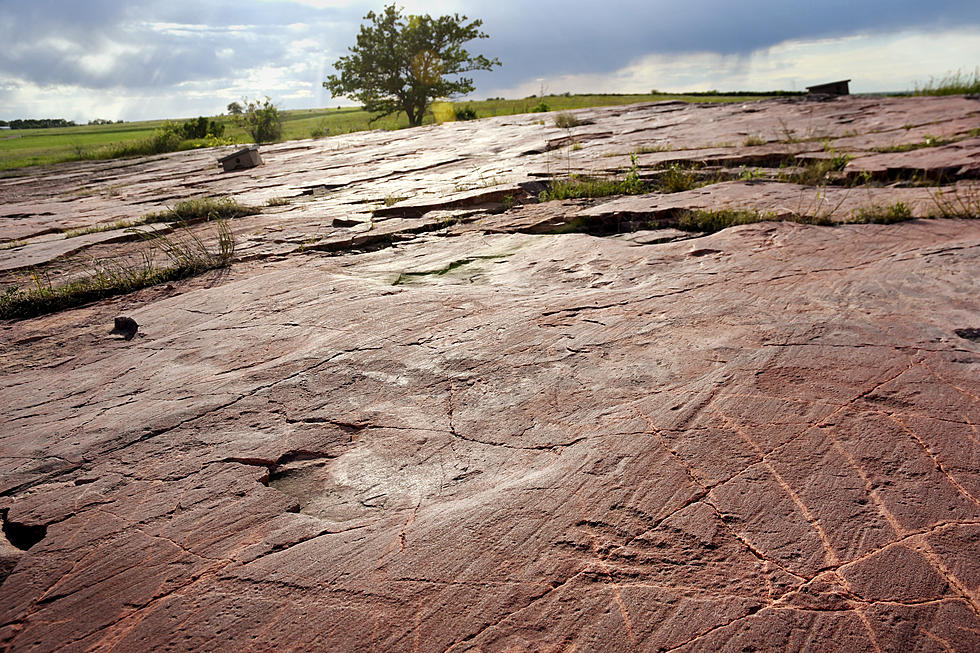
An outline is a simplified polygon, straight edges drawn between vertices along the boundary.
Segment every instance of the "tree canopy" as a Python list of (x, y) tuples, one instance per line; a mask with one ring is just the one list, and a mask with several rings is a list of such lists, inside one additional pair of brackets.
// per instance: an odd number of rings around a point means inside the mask
[(447, 77), (478, 70), (488, 70), (500, 65), (499, 60), (471, 54), (462, 47), (466, 41), (489, 36), (479, 30), (482, 21), (455, 14), (433, 18), (428, 15), (404, 15), (393, 4), (385, 7), (379, 15), (372, 11), (364, 17), (370, 24), (361, 26), (356, 45), (349, 48), (350, 54), (339, 59), (334, 66), (340, 75), (330, 75), (323, 84), (335, 97), (342, 95), (360, 101), (367, 111), (380, 113), (379, 117), (403, 111), (407, 114), (410, 125), (417, 126), (433, 100), (467, 94), (474, 90), (473, 79), (461, 76), (454, 80)]

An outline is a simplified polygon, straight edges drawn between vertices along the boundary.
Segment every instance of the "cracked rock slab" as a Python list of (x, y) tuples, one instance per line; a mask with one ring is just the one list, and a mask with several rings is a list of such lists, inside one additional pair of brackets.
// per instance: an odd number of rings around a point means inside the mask
[[(976, 278), (980, 263), (980, 221), (923, 218), (892, 225), (757, 223), (703, 235), (653, 225), (607, 238), (560, 230), (579, 220), (654, 215), (662, 209), (731, 206), (770, 211), (809, 189), (770, 182), (726, 182), (683, 193), (500, 206), (545, 161), (547, 141), (569, 136), (534, 115), (272, 146), (261, 169), (223, 176), (202, 172), (212, 154), (192, 152), (134, 162), (74, 164), (40, 173), (44, 183), (3, 179), (4, 196), (44, 200), (44, 184), (111, 184), (116, 216), (167, 203), (175, 179), (256, 199), (289, 196), (293, 202), (235, 222), (243, 256), (228, 269), (35, 319), (0, 323), (0, 650), (385, 650), (462, 651), (975, 650), (980, 624), (980, 344)], [(848, 99), (823, 103), (777, 101), (720, 107), (660, 104), (587, 110), (582, 151), (603, 159), (664, 138), (702, 150), (750, 133), (778, 138), (781, 120), (794, 134), (857, 131), (876, 143), (920, 127), (946, 138), (961, 133), (975, 99)], [(925, 215), (930, 188), (826, 188), (845, 219), (869, 193), (875, 204), (901, 201)], [(140, 323), (131, 342), (104, 337), (118, 314)], [(371, 214), (412, 187), (411, 216)], [(124, 254), (131, 243), (98, 243), (87, 253)], [(943, 190), (970, 193), (969, 178)], [(485, 185), (494, 168), (501, 188)]]

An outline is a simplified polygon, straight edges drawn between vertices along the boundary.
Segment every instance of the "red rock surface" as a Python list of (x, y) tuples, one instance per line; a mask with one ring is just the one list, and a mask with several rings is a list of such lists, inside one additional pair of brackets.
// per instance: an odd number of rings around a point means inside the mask
[[(8, 207), (37, 205), (47, 224), (139, 216), (189, 175), (196, 191), (242, 187), (245, 200), (295, 194), (345, 175), (345, 186), (234, 223), (244, 258), (227, 270), (36, 319), (0, 323), (0, 509), (8, 542), (0, 540), (0, 648), (8, 650), (385, 650), (458, 651), (977, 650), (980, 620), (980, 346), (977, 342), (980, 221), (949, 219), (825, 227), (763, 222), (704, 235), (644, 231), (610, 237), (542, 232), (592, 216), (648, 211), (679, 198), (661, 195), (519, 205), (503, 213), (492, 188), (460, 188), (462, 170), (474, 165), (517, 196), (545, 154), (520, 157), (539, 137), (531, 116), (340, 139), (272, 147), (265, 166), (233, 177), (203, 170), (210, 154), (191, 153), (120, 165), (116, 195), (57, 202), (42, 190), (105, 176), (108, 164), (67, 166), (4, 182)], [(704, 141), (761, 130), (810, 109), (814, 131), (838, 123), (872, 138), (871, 125), (901, 136), (915, 119), (948, 138), (980, 104), (964, 98), (884, 100), (850, 98), (834, 102), (593, 110), (583, 131), (613, 134), (577, 152), (629, 151), (652, 133)], [(141, 330), (130, 342), (107, 335), (117, 314), (135, 318)], [(770, 184), (738, 182), (704, 187), (719, 203), (732, 186), (748, 197)], [(418, 189), (401, 213), (368, 211), (407, 188)], [(874, 201), (920, 201), (910, 186)], [(1, 251), (8, 258), (47, 242)], [(972, 176), (956, 187), (969, 198)]]

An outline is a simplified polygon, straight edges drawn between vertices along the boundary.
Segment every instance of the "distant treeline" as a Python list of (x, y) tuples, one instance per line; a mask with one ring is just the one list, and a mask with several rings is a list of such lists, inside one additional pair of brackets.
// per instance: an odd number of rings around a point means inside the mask
[(67, 127), (76, 126), (76, 122), (63, 119), (16, 119), (9, 121), (0, 121), (0, 126), (8, 126), (12, 129), (54, 128), (61, 127)]

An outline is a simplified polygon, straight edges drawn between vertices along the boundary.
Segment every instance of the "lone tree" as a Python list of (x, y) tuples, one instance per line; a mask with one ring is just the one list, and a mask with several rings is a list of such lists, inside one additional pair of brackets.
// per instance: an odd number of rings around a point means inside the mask
[(361, 26), (356, 45), (349, 48), (350, 54), (339, 59), (334, 66), (340, 75), (330, 75), (323, 85), (336, 97), (342, 95), (359, 100), (367, 111), (378, 112), (380, 117), (404, 110), (412, 127), (419, 125), (432, 100), (466, 94), (474, 90), (472, 78), (460, 77), (454, 81), (445, 77), (477, 70), (490, 70), (501, 62), (481, 55), (471, 56), (461, 45), (467, 41), (489, 36), (479, 31), (481, 20), (468, 21), (467, 17), (456, 14), (438, 17), (410, 15), (406, 17), (393, 4), (385, 7), (382, 13), (369, 12), (364, 18), (372, 23)]

